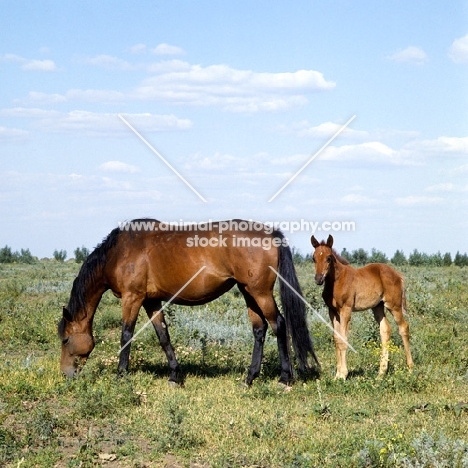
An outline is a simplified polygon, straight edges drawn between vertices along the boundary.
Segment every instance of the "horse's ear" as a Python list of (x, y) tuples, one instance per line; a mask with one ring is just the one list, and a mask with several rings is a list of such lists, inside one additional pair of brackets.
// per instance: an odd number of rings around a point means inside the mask
[(319, 243), (313, 234), (311, 238), (311, 243), (314, 248), (317, 248), (319, 245)]
[(72, 322), (73, 320), (73, 319), (70, 313), (66, 307), (64, 305), (63, 308), (63, 318), (68, 322)]
[(327, 241), (327, 246), (331, 248), (333, 246), (333, 242), (334, 240), (332, 236), (333, 235), (329, 235)]

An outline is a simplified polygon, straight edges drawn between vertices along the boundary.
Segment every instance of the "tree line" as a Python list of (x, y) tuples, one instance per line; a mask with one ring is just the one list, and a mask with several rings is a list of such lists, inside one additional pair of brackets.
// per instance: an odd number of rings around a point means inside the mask
[[(371, 263), (391, 263), (396, 266), (410, 265), (413, 266), (424, 266), (428, 267), (433, 266), (438, 267), (449, 266), (453, 264), (461, 267), (468, 266), (468, 255), (465, 253), (462, 254), (458, 251), (454, 257), (449, 253), (442, 254), (438, 252), (434, 254), (429, 254), (421, 252), (415, 249), (407, 257), (402, 250), (397, 250), (393, 256), (389, 259), (385, 253), (374, 248), (369, 252), (361, 248), (349, 252), (345, 247), (341, 252), (340, 255), (351, 264), (358, 266), (365, 265)], [(299, 251), (293, 248), (293, 258), (295, 262), (299, 263), (312, 260), (311, 254), (307, 254), (304, 258)]]
[[(11, 248), (8, 245), (0, 249), (0, 263), (18, 263), (31, 264), (40, 260), (31, 254), (30, 249), (23, 249), (13, 252)], [(74, 251), (74, 258), (77, 263), (82, 263), (86, 259), (90, 252), (85, 246), (81, 247), (77, 247)], [(64, 262), (67, 257), (67, 250), (59, 250), (55, 249), (53, 253), (53, 258), (59, 262)]]
[[(420, 252), (416, 249), (406, 257), (402, 250), (397, 250), (393, 256), (389, 259), (385, 253), (373, 248), (370, 253), (362, 248), (354, 250), (350, 252), (345, 247), (339, 254), (351, 264), (358, 265), (365, 265), (371, 263), (391, 263), (397, 266), (409, 265), (414, 266), (434, 266), (438, 267), (449, 266), (453, 264), (461, 267), (468, 266), (468, 254), (457, 252), (453, 259), (451, 254), (448, 252), (442, 255), (439, 251), (435, 254), (428, 254)], [(23, 249), (13, 252), (9, 245), (0, 249), (0, 263), (23, 263), (28, 264), (35, 263), (39, 259), (32, 255), (29, 249)], [(74, 249), (74, 258), (77, 263), (82, 263), (86, 259), (90, 252), (85, 246)], [(294, 246), (292, 250), (294, 263), (302, 263), (307, 261), (311, 261), (311, 254), (303, 256)], [(53, 257), (57, 261), (62, 262), (66, 260), (67, 256), (67, 250), (54, 250)]]

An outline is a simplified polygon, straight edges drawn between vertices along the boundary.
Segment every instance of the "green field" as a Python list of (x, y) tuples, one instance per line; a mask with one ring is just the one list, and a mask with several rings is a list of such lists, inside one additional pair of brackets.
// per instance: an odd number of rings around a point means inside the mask
[[(240, 385), (250, 361), (253, 340), (242, 297), (236, 288), (209, 305), (191, 308), (170, 306), (167, 313), (173, 343), (186, 376), (185, 388), (169, 388), (167, 362), (150, 326), (133, 343), (129, 375), (118, 379), (116, 371), (119, 346), (121, 313), (119, 300), (106, 293), (95, 316), (94, 331), (97, 345), (78, 380), (65, 380), (59, 373), (60, 344), (55, 329), (80, 265), (43, 260), (34, 264), (0, 264), (0, 467), (88, 467), (93, 466), (126, 467), (181, 466), (216, 467), (468, 467), (468, 267), (400, 267), (406, 279), (409, 321), (415, 370), (411, 375), (406, 371), (404, 354), (394, 321), (388, 376), (377, 380), (379, 360), (379, 334), (371, 312), (356, 312), (351, 324), (350, 342), (357, 352), (348, 354), (349, 377), (346, 382), (334, 381), (335, 353), (330, 330), (310, 311), (309, 325), (323, 370), (319, 380), (296, 381), (289, 393), (276, 388), (279, 363), (274, 336), (268, 334), (262, 373), (249, 390)], [(297, 267), (306, 300), (328, 320), (321, 298), (321, 291), (313, 281), (313, 266), (306, 261)], [(143, 313), (138, 326), (145, 323)]]

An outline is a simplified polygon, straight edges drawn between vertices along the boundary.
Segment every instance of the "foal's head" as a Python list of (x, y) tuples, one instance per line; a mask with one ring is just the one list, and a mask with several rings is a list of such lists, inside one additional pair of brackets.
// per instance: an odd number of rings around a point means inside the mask
[(63, 309), (63, 316), (59, 324), (58, 329), (59, 335), (62, 341), (62, 349), (60, 365), (62, 373), (68, 377), (73, 377), (78, 374), (81, 368), (84, 364), (95, 345), (94, 338), (87, 322), (83, 320), (81, 322), (72, 317), (65, 306)]
[(332, 251), (333, 241), (333, 237), (329, 234), (326, 244), (323, 240), (320, 244), (314, 236), (311, 237), (311, 243), (315, 250), (313, 255), (313, 259), (315, 266), (315, 280), (316, 284), (321, 285), (324, 283), (326, 277), (330, 270), (335, 259), (333, 249)]

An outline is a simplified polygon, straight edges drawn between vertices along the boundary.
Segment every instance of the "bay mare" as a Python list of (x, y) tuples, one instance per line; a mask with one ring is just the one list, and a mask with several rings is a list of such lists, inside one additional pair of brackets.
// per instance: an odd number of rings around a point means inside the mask
[(336, 378), (346, 379), (348, 372), (346, 360), (349, 327), (352, 312), (372, 308), (375, 319), (379, 325), (382, 345), (380, 362), (379, 375), (385, 374), (388, 368), (388, 344), (391, 333), (391, 327), (385, 315), (385, 307), (391, 312), (398, 326), (399, 333), (403, 342), (408, 367), (412, 370), (413, 364), (409, 342), (409, 326), (403, 316), (406, 306), (404, 283), (403, 277), (391, 267), (385, 264), (373, 263), (357, 269), (353, 268), (340, 256), (333, 249), (333, 237), (329, 235), (327, 242), (323, 241), (319, 243), (315, 237), (311, 236), (311, 243), (315, 250), (313, 256), (315, 267), (315, 282), (320, 285), (324, 284), (322, 296), (329, 310), (329, 315), (335, 331), (334, 336), (337, 360)]
[[(168, 230), (166, 224), (146, 219), (131, 221), (123, 229), (115, 228), (87, 258), (73, 284), (68, 306), (63, 308), (63, 315), (57, 329), (62, 342), (60, 369), (67, 377), (73, 377), (85, 362), (95, 345), (92, 328), (94, 314), (104, 292), (110, 289), (114, 295), (122, 300), (122, 319), (121, 348), (118, 369), (122, 373), (128, 370), (131, 344), (138, 315), (142, 305), (152, 323), (168, 361), (170, 372), (169, 383), (182, 384), (183, 378), (170, 339), (168, 329), (161, 308), (164, 301), (187, 306), (201, 305), (214, 300), (237, 285), (245, 300), (254, 338), (252, 361), (245, 381), (248, 386), (260, 373), (265, 335), (269, 324), (276, 336), (280, 360), (280, 383), (287, 385), (293, 380), (293, 369), (289, 349), (290, 338), (299, 367), (303, 371), (311, 368), (310, 364), (312, 360), (319, 366), (307, 325), (305, 307), (299, 296), (280, 280), (280, 296), (284, 317), (279, 311), (272, 293), (277, 276), (276, 271), (301, 295), (301, 291), (294, 267), (290, 249), (282, 233), (265, 225), (238, 220), (195, 225), (189, 229), (181, 226)], [(141, 230), (141, 226), (152, 227)]]

